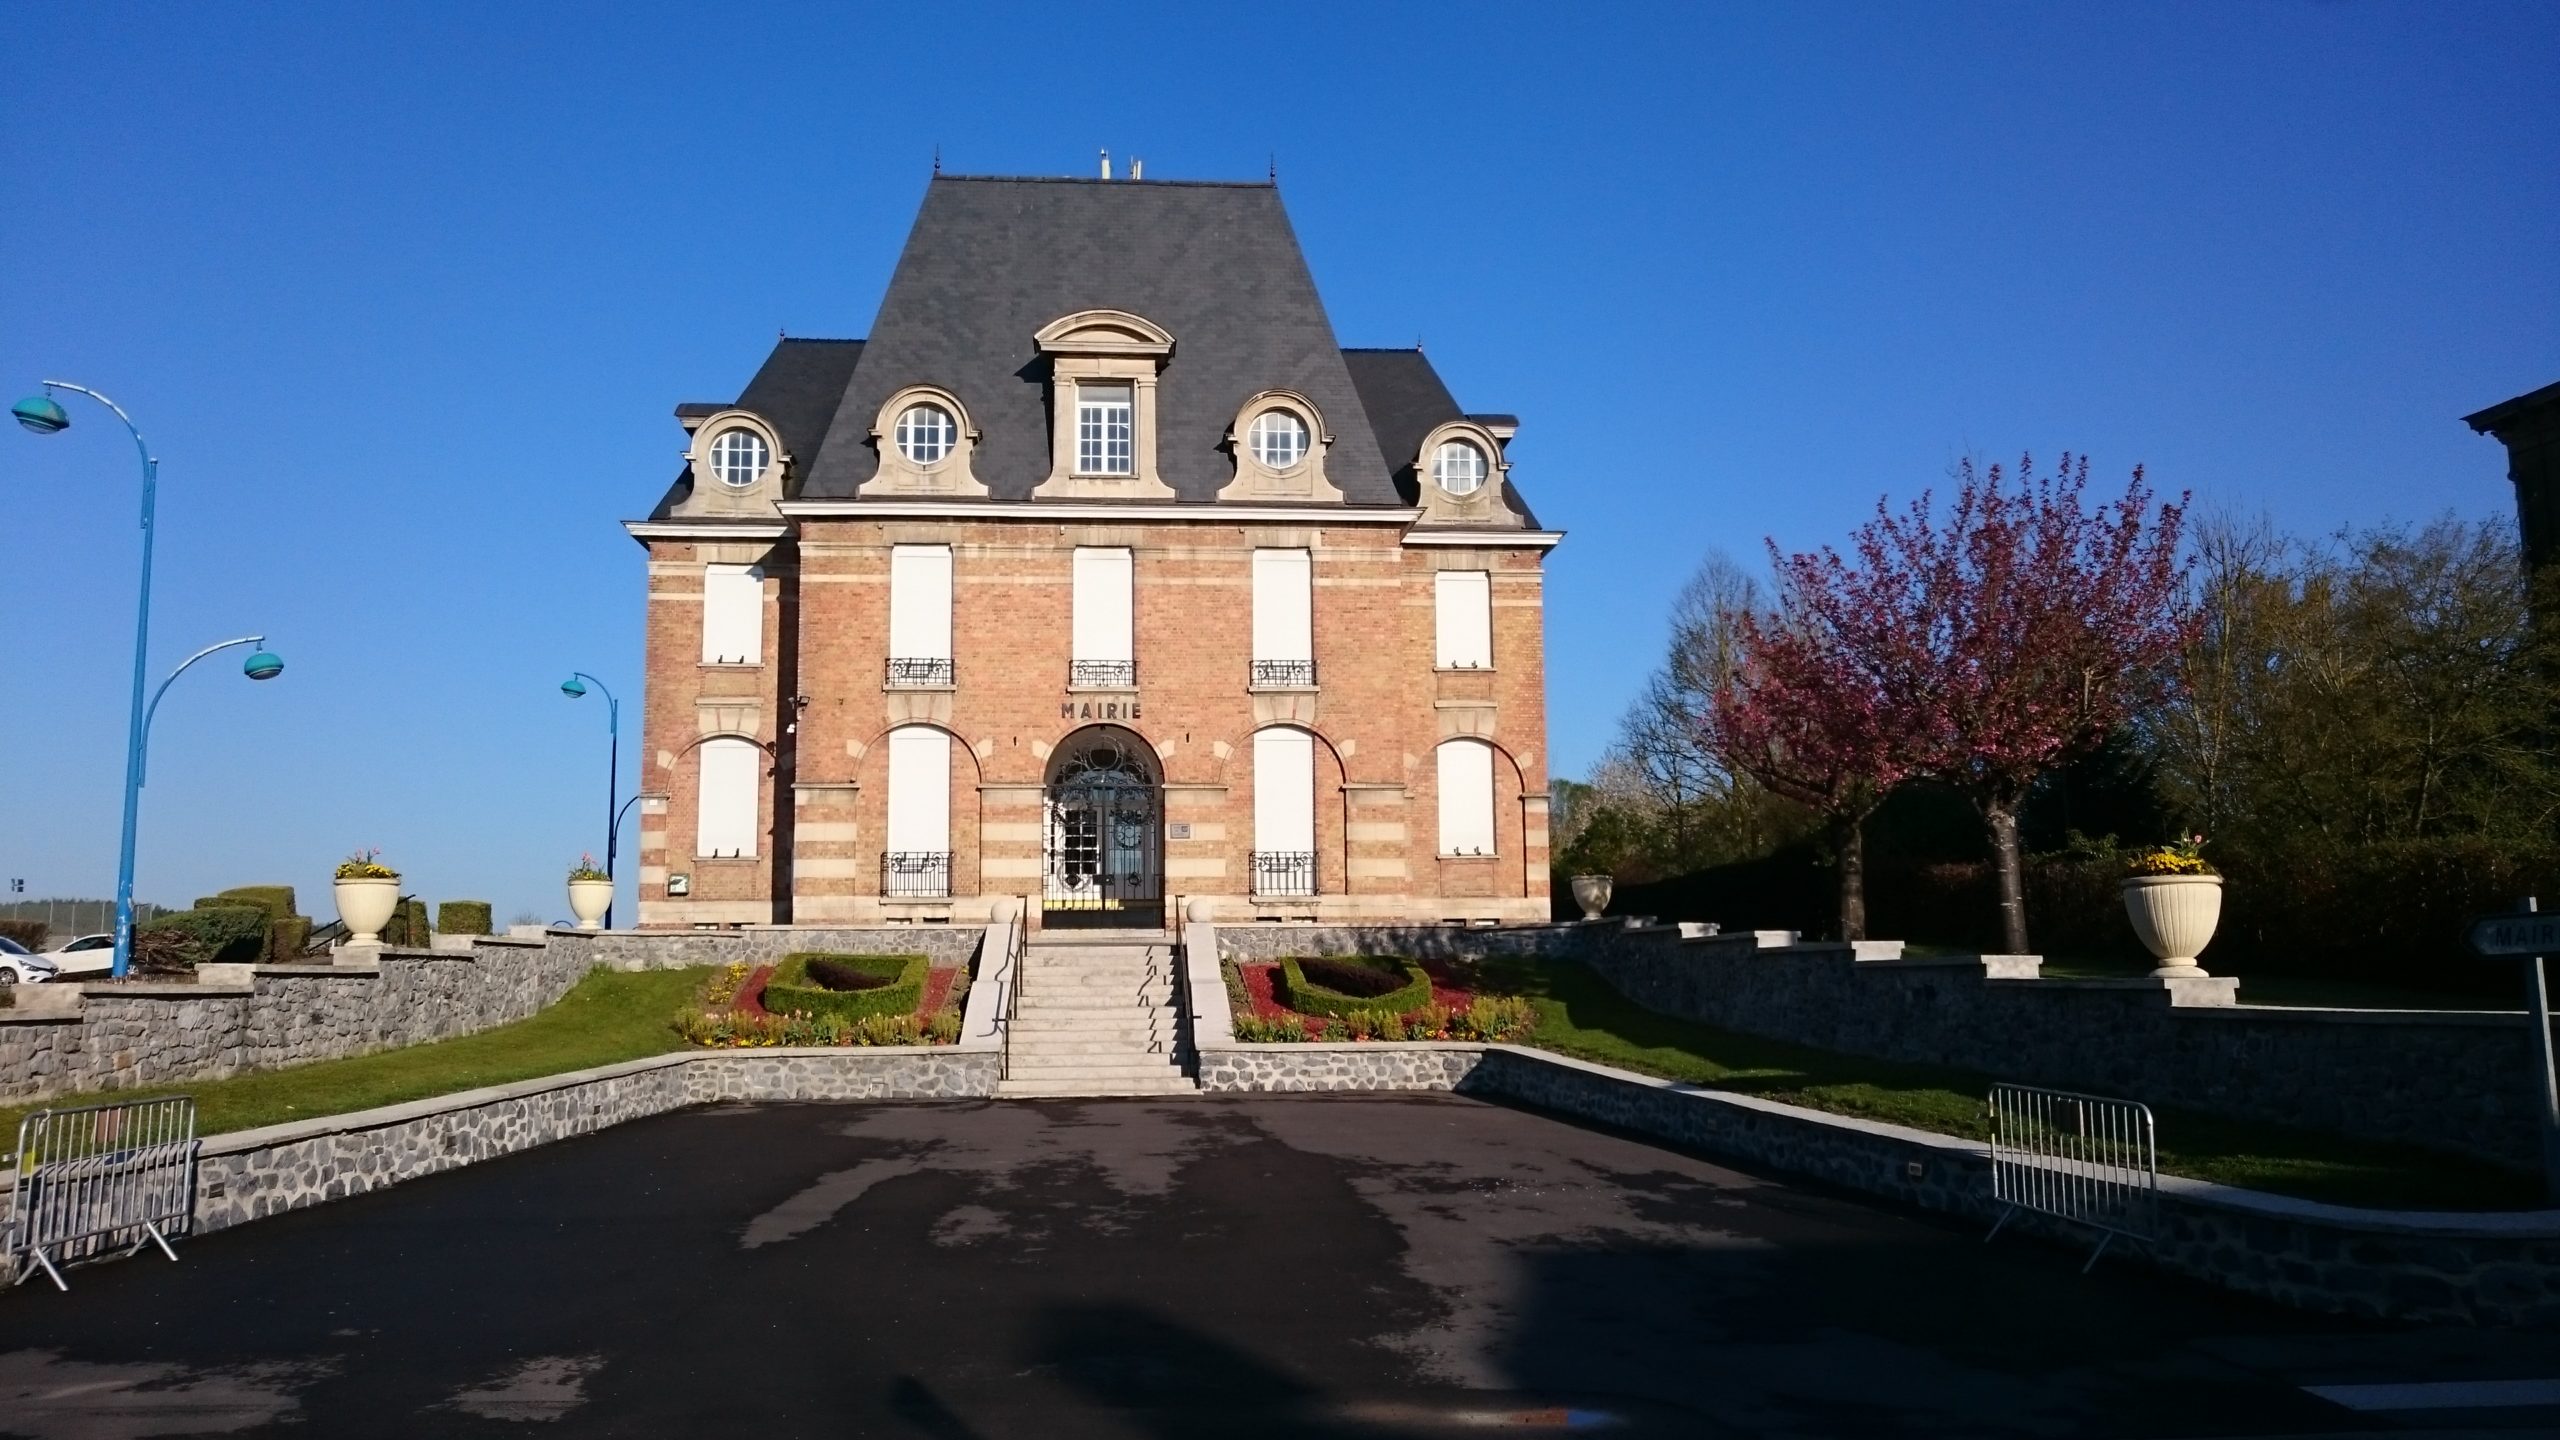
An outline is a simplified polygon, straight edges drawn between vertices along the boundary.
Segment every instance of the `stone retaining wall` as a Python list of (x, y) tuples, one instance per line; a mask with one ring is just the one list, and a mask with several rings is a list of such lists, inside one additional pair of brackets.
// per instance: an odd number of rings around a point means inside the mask
[[(2225, 1287), (2313, 1310), (2406, 1321), (2496, 1324), (2560, 1330), (2560, 1211), (2481, 1215), (2366, 1211), (2164, 1176), (2160, 1240), (2110, 1252)], [(1458, 1087), (1460, 1093), (1504, 1099), (1987, 1224), (1996, 1216), (1987, 1148), (1972, 1142), (1664, 1081), (1512, 1046), (1492, 1046)], [(2087, 1246), (2095, 1238), (2039, 1216), (2021, 1216), (2008, 1227)]]
[(1356, 1090), (1372, 1091), (1453, 1090), (1479, 1064), (1482, 1045), (1432, 1042), (1327, 1044), (1315, 1043), (1247, 1044), (1198, 1051), (1198, 1078), (1203, 1090), (1281, 1092)]
[(986, 1048), (798, 1049), (673, 1054), (358, 1113), (211, 1137), (201, 1144), (197, 1178), (196, 1229), (206, 1231), (381, 1188), (691, 1105), (717, 1100), (823, 1100), (981, 1097), (992, 1094), (1001, 1056)]
[(473, 1032), (528, 1016), (558, 1000), (593, 964), (585, 954), (540, 941), (483, 938), (467, 950), (383, 950), (368, 964), (211, 967), (194, 982), (83, 986), (77, 1002), (34, 1013), (0, 1012), (0, 1100), (27, 1100), (68, 1093), (168, 1084), (335, 1058)]
[(337, 1058), (468, 1034), (528, 1017), (553, 1003), (594, 968), (647, 969), (770, 961), (795, 948), (926, 954), (939, 966), (967, 965), (985, 933), (978, 927), (918, 926), (863, 929), (771, 929), (711, 932), (548, 932), (538, 938), (484, 937), (461, 949), (381, 949), (363, 963), (206, 967), (192, 982), (29, 987), (44, 992), (42, 1007), (0, 1010), (0, 1101), (27, 1101), (65, 1094), (172, 1084)]
[(1217, 926), (1215, 947), (1224, 958), (1256, 960), (1319, 953), (1548, 956), (1581, 961), (1645, 1008), (1727, 1029), (1849, 1054), (1959, 1068), (2007, 1080), (2127, 1096), (2154, 1105), (2451, 1150), (2525, 1169), (2539, 1166), (2531, 1035), (2522, 1012), (2395, 1011), (2240, 1005), (2232, 979), (2041, 979), (2038, 956), (1902, 959), (1896, 943), (1797, 944), (1789, 934), (1684, 935), (1678, 926), (1630, 927), (1615, 921), (1498, 930), (1413, 926)]
[(1716, 1026), (1850, 1054), (1963, 1068), (2009, 1080), (2125, 1096), (2154, 1105), (2445, 1149), (2523, 1168), (2539, 1167), (2531, 1036), (2523, 1012), (2386, 1011), (2235, 1004), (2233, 980), (2072, 980), (2039, 978), (2036, 957), (1891, 958), (1897, 947), (1759, 944), (1750, 935), (1683, 938), (1676, 929), (1579, 926), (1555, 953), (1574, 954), (1639, 1005)]

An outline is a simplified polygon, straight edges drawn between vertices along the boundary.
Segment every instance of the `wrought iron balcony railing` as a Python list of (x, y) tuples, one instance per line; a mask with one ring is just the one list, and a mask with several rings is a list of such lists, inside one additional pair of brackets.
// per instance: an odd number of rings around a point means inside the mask
[(1252, 854), (1253, 895), (1267, 897), (1312, 896), (1316, 894), (1316, 856), (1311, 852), (1286, 852), (1256, 851)]
[(884, 854), (882, 892), (885, 897), (938, 899), (950, 896), (951, 852), (889, 852)]
[(954, 661), (947, 657), (890, 657), (886, 663), (886, 683), (893, 687), (952, 687), (955, 683)]
[(1250, 684), (1255, 687), (1314, 688), (1317, 684), (1315, 662), (1311, 659), (1297, 660), (1255, 660), (1250, 662)]
[(1070, 684), (1076, 687), (1109, 688), (1135, 688), (1135, 660), (1095, 660), (1077, 659), (1071, 661)]

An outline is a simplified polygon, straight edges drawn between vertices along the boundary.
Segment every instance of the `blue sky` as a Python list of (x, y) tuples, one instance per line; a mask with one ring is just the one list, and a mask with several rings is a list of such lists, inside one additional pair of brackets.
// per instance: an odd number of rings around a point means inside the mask
[[(864, 334), (938, 147), (960, 173), (1090, 173), (1098, 147), (1144, 157), (1151, 178), (1251, 178), (1276, 156), (1284, 194), (1345, 344), (1423, 343), (1466, 406), (1521, 414), (1515, 477), (1567, 542), (1550, 563), (1551, 763), (1585, 768), (1660, 645), (1662, 607), (1703, 551), (1835, 540), (1883, 494), (1929, 486), (1958, 455), (2072, 450), (2298, 530), (2509, 509), (2502, 454), (2457, 417), (2560, 377), (2560, 102), (2549, 85), (2560, 11), (2547, 4), (2237, 6), (1144, 6), (83, 6), (20, 14), (0, 63), (0, 115), (14, 158), (0, 229), (0, 381), (15, 395), (54, 375), (102, 388), (132, 410), (164, 459), (154, 670), (213, 640), (264, 629), (290, 669), (265, 686), (209, 663), (170, 693), (145, 798), (141, 894), (174, 904), (222, 884), (290, 880), (323, 916), (328, 865), (354, 846), (380, 846), (424, 894), (559, 915), (564, 865), (601, 841), (604, 713), (554, 688), (573, 667), (639, 692), (642, 555), (615, 525), (655, 498), (682, 447), (674, 402), (735, 395), (776, 336)], [(132, 451), (99, 412), (62, 437), (0, 433), (0, 606), (16, 661), (0, 712), (0, 872), (39, 896), (112, 888), (136, 557)]]

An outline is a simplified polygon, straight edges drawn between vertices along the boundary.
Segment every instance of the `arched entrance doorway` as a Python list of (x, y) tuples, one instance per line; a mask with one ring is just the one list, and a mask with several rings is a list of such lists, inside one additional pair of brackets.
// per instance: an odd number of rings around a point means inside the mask
[(1151, 746), (1133, 732), (1117, 726), (1091, 726), (1072, 733), (1049, 758), (1044, 799), (1043, 925), (1159, 929), (1163, 923), (1163, 841), (1161, 769)]

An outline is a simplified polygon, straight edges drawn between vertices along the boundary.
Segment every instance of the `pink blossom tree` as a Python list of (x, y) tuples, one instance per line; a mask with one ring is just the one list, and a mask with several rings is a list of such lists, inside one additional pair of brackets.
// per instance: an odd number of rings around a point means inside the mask
[[(1709, 751), (1771, 792), (1822, 815), (1837, 865), (1839, 937), (1853, 941), (1865, 936), (1863, 824), (1923, 754), (1908, 711), (1898, 705), (1890, 667), (1881, 665), (1864, 618), (1875, 606), (1847, 587), (1809, 582), (1800, 558), (1780, 562), (1779, 609), (1772, 615), (1736, 610), (1723, 618), (1734, 638), (1726, 674), (1715, 678), (1702, 724)], [(1889, 595), (1903, 577), (1878, 572), (1873, 589)]]
[(1828, 549), (1782, 562), (1790, 586), (1825, 595), (1827, 607), (1849, 617), (1845, 642), (1873, 669), (1918, 747), (1909, 771), (1943, 781), (1967, 796), (1984, 819), (1994, 853), (2004, 945), (2017, 954), (2028, 949), (2018, 812), (2036, 780), (2081, 755), (2166, 692), (2193, 625), (2181, 601), (2186, 568), (2177, 555), (2187, 499), (2157, 504), (2139, 467), (2118, 500), (2087, 504), (2088, 461), (2065, 454), (2055, 473), (2040, 476), (2026, 457), (2012, 477), (1962, 464), (1955, 499), (1942, 520), (1927, 493), (1897, 515), (1880, 499), (1876, 518), (1855, 532), (1855, 566)]

